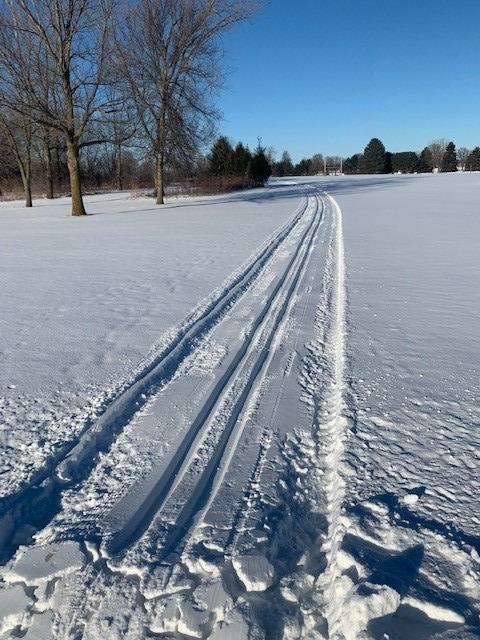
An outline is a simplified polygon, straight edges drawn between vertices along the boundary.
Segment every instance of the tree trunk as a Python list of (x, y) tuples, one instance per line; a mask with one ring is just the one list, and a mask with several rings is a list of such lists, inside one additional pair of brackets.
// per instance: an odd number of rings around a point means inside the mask
[(32, 198), (31, 185), (31, 180), (29, 175), (26, 179), (25, 186), (26, 203), (26, 207), (29, 208), (33, 206)]
[(57, 190), (59, 194), (62, 194), (63, 185), (62, 182), (62, 169), (60, 157), (60, 151), (58, 138), (54, 148), (55, 164), (55, 170), (57, 181)]
[(78, 147), (78, 142), (75, 140), (67, 139), (67, 155), (72, 203), (72, 207), (71, 216), (79, 216), (86, 215), (82, 196), (80, 170), (78, 159), (79, 152)]
[(27, 126), (26, 131), (27, 134), (26, 138), (25, 157), (23, 163), (19, 154), (19, 162), (18, 162), (21, 174), (25, 195), (25, 206), (30, 209), (33, 205), (31, 187), (31, 151), (30, 134), (31, 132)]
[(166, 97), (162, 95), (162, 104), (157, 125), (156, 163), (156, 204), (160, 205), (164, 203), (164, 168), (165, 158), (166, 136)]
[(25, 206), (30, 209), (33, 205), (32, 198), (31, 186), (31, 182), (30, 171), (21, 173), (25, 196)]
[(54, 199), (54, 189), (53, 166), (52, 150), (51, 148), (48, 133), (45, 133), (44, 141), (44, 145), (46, 164), (46, 199)]
[(25, 205), (28, 209), (33, 206), (32, 198), (31, 185), (31, 169), (29, 160), (27, 155), (23, 163), (19, 157), (18, 160), (18, 164), (22, 180), (24, 190), (25, 200)]
[(156, 159), (156, 177), (155, 181), (156, 185), (156, 204), (160, 205), (164, 203), (164, 158), (163, 149), (159, 149), (161, 150), (157, 150)]
[(118, 144), (116, 151), (116, 185), (118, 190), (121, 191), (123, 190), (123, 182), (122, 169), (123, 171), (122, 162), (122, 151), (121, 144)]

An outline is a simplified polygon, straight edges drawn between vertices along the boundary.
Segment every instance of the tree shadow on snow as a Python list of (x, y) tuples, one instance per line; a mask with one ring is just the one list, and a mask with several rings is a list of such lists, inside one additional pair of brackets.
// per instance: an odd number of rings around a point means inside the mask
[[(155, 205), (152, 197), (152, 202), (144, 202), (142, 207), (137, 203), (136, 207), (119, 209), (95, 210), (95, 205), (101, 205), (109, 201), (105, 199), (91, 200), (87, 205), (89, 216), (107, 215), (152, 213), (167, 214), (173, 210), (177, 210), (185, 208), (194, 208), (200, 211), (205, 207), (226, 207), (224, 213), (228, 214), (228, 205), (243, 203), (247, 203), (260, 206), (267, 205), (281, 200), (294, 199), (299, 200), (308, 193), (324, 191), (332, 195), (346, 195), (377, 190), (405, 187), (415, 180), (420, 180), (425, 176), (407, 175), (376, 175), (372, 176), (311, 176), (273, 179), (263, 188), (241, 190), (224, 194), (215, 194), (207, 196), (192, 196), (192, 198), (167, 199), (164, 205)], [(111, 202), (115, 201), (121, 204), (122, 200), (112, 196)]]
[[(319, 176), (311, 177), (293, 178), (297, 185), (311, 185), (334, 196), (337, 194), (346, 195), (377, 190), (391, 189), (392, 187), (399, 188), (403, 188), (407, 187), (416, 180), (422, 180), (425, 176), (415, 175), (404, 175), (382, 174), (383, 175), (335, 176)], [(274, 180), (270, 184), (275, 185)]]
[[(161, 215), (168, 215), (173, 211), (191, 208), (200, 211), (205, 208), (218, 208), (225, 207), (222, 213), (229, 214), (228, 206), (233, 204), (246, 203), (261, 206), (280, 200), (295, 199), (300, 203), (306, 192), (300, 189), (295, 185), (284, 185), (238, 191), (230, 193), (207, 196), (191, 196), (193, 198), (167, 199), (164, 205), (156, 205), (153, 198), (148, 202), (138, 202), (130, 208), (111, 208), (106, 210), (102, 209), (97, 210), (88, 203), (88, 217), (108, 215), (154, 213)], [(123, 200), (116, 200), (121, 204)], [(231, 213), (238, 214), (238, 210)], [(97, 201), (100, 206), (102, 201)]]

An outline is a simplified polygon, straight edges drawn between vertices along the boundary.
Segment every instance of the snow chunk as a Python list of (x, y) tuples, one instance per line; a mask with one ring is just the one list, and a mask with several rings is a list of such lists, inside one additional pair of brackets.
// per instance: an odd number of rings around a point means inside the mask
[(353, 556), (341, 548), (336, 555), (336, 559), (337, 563), (341, 569), (346, 570), (344, 569), (349, 569), (353, 567), (357, 567), (358, 565)]
[(204, 610), (200, 610), (194, 606), (191, 602), (186, 601), (179, 604), (180, 612), (180, 619), (178, 622), (178, 632), (195, 638), (202, 638), (204, 635), (205, 626), (209, 620), (210, 615), (208, 611)]
[(156, 634), (162, 634), (172, 632), (176, 632), (179, 617), (178, 602), (172, 598), (165, 600), (159, 600), (155, 601), (155, 616), (150, 626), (151, 631)]
[(405, 597), (402, 604), (408, 605), (415, 609), (418, 609), (430, 618), (430, 619), (444, 622), (464, 624), (465, 620), (463, 616), (453, 610), (442, 607), (410, 597)]
[(389, 511), (388, 505), (384, 503), (371, 500), (367, 500), (362, 503), (362, 507), (367, 510), (373, 515), (379, 518), (384, 520), (388, 517)]
[(264, 591), (272, 585), (274, 574), (274, 568), (265, 557), (257, 555), (251, 555), (247, 556), (237, 556), (232, 559), (232, 563), (238, 578), (244, 586), (247, 592), (254, 591)]
[(202, 609), (204, 609), (215, 615), (217, 621), (224, 619), (226, 611), (232, 609), (232, 600), (226, 591), (221, 580), (217, 580), (217, 581), (207, 584), (200, 585), (195, 591), (194, 595), (196, 601)]
[(245, 620), (241, 617), (239, 613), (236, 613), (236, 617), (231, 621), (227, 622), (223, 622), (214, 628), (213, 632), (209, 637), (210, 640), (243, 640), (249, 636), (249, 628)]
[(29, 585), (37, 586), (53, 578), (67, 575), (81, 568), (85, 563), (86, 559), (77, 542), (65, 542), (61, 543), (29, 547), (19, 554), (12, 567), (5, 577), (7, 582), (13, 582), (22, 581)]
[(23, 589), (19, 584), (9, 585), (5, 588), (0, 590), (0, 633), (13, 628), (20, 623), (26, 608), (32, 601), (28, 598)]
[(361, 592), (358, 590), (345, 602), (344, 611), (348, 611), (348, 615), (344, 619), (344, 627), (342, 627), (342, 631), (346, 640), (357, 640), (361, 632), (366, 630), (370, 621), (393, 613), (398, 609), (401, 599), (400, 594), (393, 589), (385, 585), (376, 585), (368, 583), (363, 583)]
[(51, 611), (49, 611), (36, 615), (34, 615), (32, 623), (28, 629), (26, 634), (23, 636), (24, 640), (51, 640), (53, 636), (53, 615)]
[(418, 502), (419, 498), (420, 497), (416, 494), (410, 493), (402, 497), (401, 501), (406, 505), (414, 505)]

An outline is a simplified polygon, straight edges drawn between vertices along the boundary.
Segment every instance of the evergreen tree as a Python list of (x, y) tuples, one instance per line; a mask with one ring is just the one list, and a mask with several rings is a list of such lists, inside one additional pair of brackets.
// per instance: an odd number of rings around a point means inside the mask
[(365, 148), (363, 158), (364, 172), (368, 174), (379, 174), (385, 172), (385, 148), (382, 142), (377, 138), (372, 138)]
[(434, 162), (432, 153), (429, 147), (425, 147), (422, 151), (420, 155), (418, 168), (418, 172), (423, 173), (432, 173), (434, 166)]
[(310, 166), (312, 162), (312, 160), (311, 159), (303, 158), (295, 167), (294, 171), (295, 175), (304, 176), (309, 175)]
[(468, 171), (480, 171), (480, 147), (476, 146), (471, 152), (467, 158), (465, 164), (465, 169)]
[(235, 175), (240, 177), (244, 177), (248, 176), (252, 155), (248, 148), (244, 146), (240, 141), (236, 147), (234, 151), (233, 158), (233, 171)]
[(209, 173), (218, 177), (231, 175), (233, 174), (234, 156), (234, 151), (226, 136), (221, 136), (214, 144), (211, 151), (209, 159)]
[(392, 166), (393, 172), (409, 173), (413, 173), (418, 171), (420, 161), (416, 153), (412, 151), (408, 151), (406, 152), (400, 152), (392, 154)]
[(389, 174), (393, 173), (394, 169), (393, 168), (393, 154), (390, 152), (385, 152), (385, 156), (384, 169), (383, 173)]
[(261, 146), (261, 141), (259, 140), (250, 164), (250, 176), (255, 186), (264, 186), (268, 179), (272, 173), (272, 169), (265, 152), (265, 148)]
[(295, 171), (289, 151), (284, 150), (282, 156), (279, 162), (276, 162), (273, 168), (273, 174), (278, 177), (289, 176), (294, 175)]
[(355, 154), (349, 158), (346, 158), (343, 163), (343, 170), (345, 174), (358, 174), (359, 172), (360, 154)]
[(454, 143), (450, 142), (447, 146), (442, 159), (441, 170), (443, 172), (453, 172), (457, 171), (457, 157)]

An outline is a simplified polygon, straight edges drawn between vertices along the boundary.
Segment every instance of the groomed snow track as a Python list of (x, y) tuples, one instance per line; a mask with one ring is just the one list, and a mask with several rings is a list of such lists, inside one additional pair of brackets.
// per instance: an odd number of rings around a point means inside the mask
[(61, 509), (61, 497), (65, 490), (79, 483), (87, 477), (96, 462), (99, 452), (107, 450), (120, 432), (142, 408), (149, 399), (167, 385), (187, 358), (193, 353), (199, 340), (214, 327), (237, 301), (249, 291), (271, 259), (292, 235), (310, 210), (312, 197), (305, 195), (303, 202), (287, 222), (261, 246), (251, 259), (217, 290), (201, 304), (178, 326), (168, 344), (132, 379), (125, 384), (117, 396), (105, 406), (97, 419), (86, 423), (79, 438), (66, 444), (48, 464), (17, 492), (0, 500), (1, 550), (0, 561), (5, 562), (21, 544), (25, 543), (32, 537), (32, 531), (41, 529), (47, 525)]
[[(181, 484), (188, 484), (180, 502), (181, 510), (173, 516), (169, 509), (169, 519), (175, 521), (164, 543), (165, 556), (178, 547), (179, 539), (188, 528), (194, 517), (206, 504), (216, 481), (217, 473), (234, 440), (238, 438), (242, 422), (241, 417), (251, 395), (257, 387), (278, 331), (293, 297), (316, 238), (323, 211), (321, 200), (316, 196), (311, 198), (303, 213), (310, 219), (283, 273), (260, 309), (245, 340), (234, 354), (225, 371), (213, 388), (175, 452), (169, 464), (150, 491), (137, 490), (137, 494), (144, 496), (140, 502), (129, 500), (127, 495), (125, 500), (133, 509), (122, 528), (112, 536), (107, 546), (108, 554), (117, 554), (140, 537), (147, 528), (156, 513), (165, 508), (166, 504)], [(198, 464), (193, 474), (187, 473), (194, 462), (198, 461), (198, 450), (213, 431), (212, 439), (215, 443), (200, 468)], [(125, 508), (122, 504), (120, 509), (125, 519)]]

